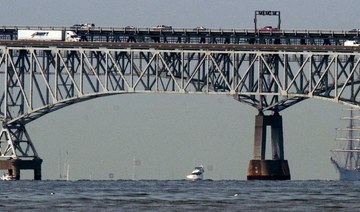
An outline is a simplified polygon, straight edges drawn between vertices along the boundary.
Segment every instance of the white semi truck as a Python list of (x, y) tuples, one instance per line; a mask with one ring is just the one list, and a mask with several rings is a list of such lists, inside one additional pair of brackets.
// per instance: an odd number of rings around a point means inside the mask
[(19, 29), (17, 33), (18, 40), (22, 40), (43, 41), (62, 41), (75, 42), (80, 41), (80, 39), (78, 35), (73, 31), (57, 30), (23, 30)]

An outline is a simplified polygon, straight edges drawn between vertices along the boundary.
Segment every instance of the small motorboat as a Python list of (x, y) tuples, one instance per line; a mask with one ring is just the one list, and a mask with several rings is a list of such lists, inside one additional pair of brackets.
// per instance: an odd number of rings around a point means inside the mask
[(5, 173), (1, 176), (1, 180), (6, 181), (15, 180), (15, 177), (11, 175)]
[(200, 166), (196, 167), (195, 167), (191, 174), (186, 176), (187, 179), (192, 180), (201, 180), (203, 179), (203, 175), (204, 171), (203, 165)]

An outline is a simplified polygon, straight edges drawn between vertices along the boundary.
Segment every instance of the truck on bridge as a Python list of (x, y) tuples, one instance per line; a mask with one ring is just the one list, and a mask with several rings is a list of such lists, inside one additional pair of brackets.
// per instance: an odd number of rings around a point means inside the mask
[(352, 40), (347, 40), (344, 42), (344, 46), (360, 46), (360, 43), (358, 41)]
[(17, 39), (20, 40), (44, 41), (64, 41), (75, 42), (80, 41), (80, 37), (73, 31), (59, 30), (37, 30), (23, 29), (19, 29), (17, 32)]

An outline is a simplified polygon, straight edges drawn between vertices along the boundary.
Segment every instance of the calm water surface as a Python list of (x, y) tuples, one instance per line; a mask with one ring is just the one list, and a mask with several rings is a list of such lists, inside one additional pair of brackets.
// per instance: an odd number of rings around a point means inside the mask
[(359, 199), (360, 189), (360, 182), (332, 181), (206, 181), (184, 181), (180, 180), (168, 181), (145, 180), (140, 181), (29, 181), (0, 181), (1, 190), (0, 195), (0, 211), (141, 211), (259, 211), (360, 211), (360, 203)]

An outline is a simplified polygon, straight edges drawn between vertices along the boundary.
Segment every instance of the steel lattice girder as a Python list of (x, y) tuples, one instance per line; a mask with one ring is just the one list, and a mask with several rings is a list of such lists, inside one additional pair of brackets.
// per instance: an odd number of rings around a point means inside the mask
[(232, 95), (236, 99), (251, 105), (260, 110), (268, 110), (279, 111), (307, 98), (320, 98), (332, 101), (345, 103), (357, 106), (359, 101), (360, 55), (359, 53), (273, 51), (227, 51), (187, 50), (131, 49), (100, 49), (66, 48), (0, 47), (0, 79), (3, 85), (0, 89), (1, 117), (4, 124), (19, 122), (25, 124), (47, 113), (61, 108), (73, 103), (90, 99), (105, 95), (110, 95), (124, 93), (148, 92), (157, 93), (196, 93)]
[(29, 135), (26, 130), (25, 125), (19, 124), (12, 125), (4, 126), (0, 132), (0, 158), (10, 158), (15, 159), (20, 157), (25, 158), (37, 158), (39, 157), (31, 140)]

